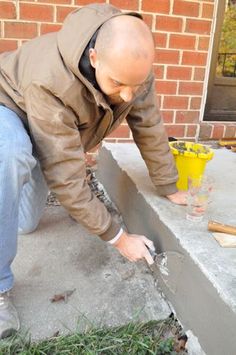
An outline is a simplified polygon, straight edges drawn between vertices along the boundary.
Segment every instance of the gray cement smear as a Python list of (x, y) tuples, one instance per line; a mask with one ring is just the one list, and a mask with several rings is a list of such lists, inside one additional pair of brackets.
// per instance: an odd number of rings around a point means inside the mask
[[(22, 332), (29, 331), (33, 340), (43, 339), (51, 336), (58, 331), (62, 334), (77, 330), (84, 330), (94, 326), (112, 326), (125, 324), (130, 321), (142, 320), (147, 321), (153, 319), (165, 319), (172, 311), (157, 290), (147, 265), (143, 262), (136, 264), (127, 261), (110, 245), (102, 241), (97, 237), (89, 233), (69, 217), (62, 207), (47, 207), (37, 231), (29, 235), (19, 236), (18, 254), (13, 264), (16, 282), (13, 290), (14, 302), (18, 309), (22, 323)], [(55, 295), (75, 289), (74, 293), (70, 296), (67, 303), (61, 302), (53, 303), (49, 300)]]
[(235, 336), (236, 320), (236, 249), (222, 249), (207, 230), (207, 223), (210, 218), (226, 224), (236, 224), (235, 212), (236, 208), (236, 154), (226, 150), (216, 150), (214, 159), (206, 165), (206, 173), (215, 179), (214, 191), (208, 213), (202, 222), (196, 224), (185, 219), (185, 207), (172, 204), (165, 198), (158, 197), (152, 184), (146, 168), (137, 148), (134, 144), (105, 144), (100, 153), (99, 166), (99, 173), (101, 181), (120, 210), (130, 231), (145, 234), (154, 240), (158, 251), (174, 250), (185, 254), (185, 263), (176, 294), (171, 293), (164, 283), (162, 285), (163, 289), (177, 312), (178, 316), (187, 329), (192, 329), (199, 339), (207, 354), (211, 355), (234, 355), (236, 351), (236, 340)]

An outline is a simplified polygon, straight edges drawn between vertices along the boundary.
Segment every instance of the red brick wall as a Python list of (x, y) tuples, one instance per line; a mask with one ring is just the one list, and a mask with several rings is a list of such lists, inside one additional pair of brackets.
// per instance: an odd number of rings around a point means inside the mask
[[(143, 15), (146, 22), (152, 30), (155, 38), (156, 52), (154, 67), (156, 78), (156, 89), (159, 102), (168, 134), (179, 138), (193, 139), (199, 136), (199, 129), (203, 138), (217, 138), (235, 132), (235, 128), (232, 124), (227, 127), (223, 124), (203, 124), (200, 129), (199, 120), (208, 51), (214, 6), (214, 0), (113, 0), (103, 1), (95, 0), (101, 3), (107, 2), (125, 10), (131, 10), (138, 11)], [(25, 41), (36, 36), (60, 29), (62, 23), (67, 14), (78, 6), (82, 6), (93, 2), (88, 0), (34, 0), (0, 1), (0, 51), (15, 49)], [(114, 141), (128, 141), (132, 139), (128, 126), (124, 123), (108, 139)]]

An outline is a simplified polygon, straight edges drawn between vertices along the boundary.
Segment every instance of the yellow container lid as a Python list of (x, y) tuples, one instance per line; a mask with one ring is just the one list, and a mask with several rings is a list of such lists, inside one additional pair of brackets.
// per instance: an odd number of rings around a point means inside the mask
[(184, 157), (197, 158), (203, 159), (210, 160), (213, 158), (214, 153), (212, 149), (205, 145), (197, 143), (192, 142), (178, 141), (174, 141), (169, 143), (173, 155), (183, 155)]

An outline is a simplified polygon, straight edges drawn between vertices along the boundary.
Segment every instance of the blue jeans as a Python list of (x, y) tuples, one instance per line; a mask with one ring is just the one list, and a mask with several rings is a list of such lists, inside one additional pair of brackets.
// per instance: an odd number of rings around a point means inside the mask
[(48, 189), (37, 160), (32, 153), (32, 144), (29, 136), (17, 114), (4, 106), (0, 106), (0, 293), (12, 289), (14, 278), (11, 269), (11, 264), (17, 252), (17, 235), (29, 233), (36, 229), (43, 212), (47, 197)]

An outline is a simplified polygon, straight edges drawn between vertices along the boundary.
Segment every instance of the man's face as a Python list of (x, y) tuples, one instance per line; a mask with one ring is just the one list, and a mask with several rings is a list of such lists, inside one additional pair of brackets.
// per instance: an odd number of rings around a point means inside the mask
[(122, 60), (122, 58), (114, 58), (111, 60), (98, 60), (96, 50), (92, 49), (90, 52), (90, 60), (91, 64), (95, 69), (95, 74), (97, 82), (101, 90), (105, 95), (107, 99), (110, 104), (119, 104), (125, 102), (130, 102), (134, 98), (137, 91), (144, 83), (148, 76), (151, 68), (146, 63), (142, 63), (142, 60), (136, 60), (128, 58)]

